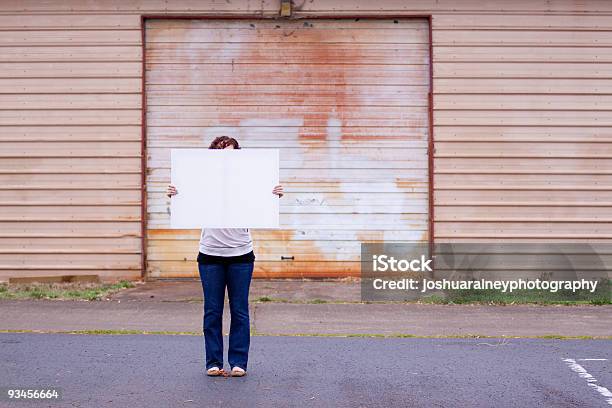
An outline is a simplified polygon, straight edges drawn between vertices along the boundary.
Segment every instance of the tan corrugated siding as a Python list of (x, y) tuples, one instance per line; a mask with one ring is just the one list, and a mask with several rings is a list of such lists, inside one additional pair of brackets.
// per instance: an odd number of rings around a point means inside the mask
[[(96, 274), (104, 279), (139, 278), (142, 270), (141, 225), (141, 70), (140, 17), (136, 15), (34, 15), (17, 9), (17, 15), (0, 15), (0, 166), (0, 280), (13, 276), (35, 276)], [(0, 10), (6, 10), (11, 2), (2, 2)]]
[(611, 69), (608, 48), (612, 41), (610, 29), (612, 16), (558, 15), (506, 15), (501, 13), (479, 16), (449, 14), (433, 16), (435, 173), (435, 237), (438, 242), (463, 238), (497, 240), (512, 238), (548, 240), (587, 241), (612, 238), (612, 164)]
[[(295, 15), (433, 15), (434, 103), (436, 239), (441, 240), (607, 240), (612, 239), (610, 178), (612, 174), (610, 100), (612, 2), (605, 0), (519, 0), (515, 1), (395, 0), (315, 0), (302, 3)], [(139, 202), (140, 168), (140, 14), (252, 14), (254, 18), (276, 14), (279, 0), (248, 0), (225, 2), (190, 0), (62, 1), (8, 0), (0, 2), (0, 214), (0, 280), (10, 276), (93, 272), (109, 277), (140, 274), (140, 219), (134, 219)], [(386, 173), (408, 178), (412, 171), (388, 168), (359, 174), (348, 169), (320, 175), (321, 192), (333, 193), (337, 180), (372, 180)], [(275, 131), (263, 147), (293, 147), (283, 131)], [(347, 273), (352, 266), (333, 261), (327, 268), (331, 275)], [(309, 97), (318, 104), (330, 103), (334, 97), (332, 89)], [(258, 98), (250, 84), (239, 87), (244, 101), (256, 102)], [(127, 259), (106, 259), (93, 255), (105, 250), (135, 257)], [(380, 102), (392, 106), (402, 103), (394, 94), (377, 93)], [(43, 256), (56, 248), (65, 252), (59, 263)], [(213, 84), (204, 92), (225, 92), (229, 98), (235, 90)], [(405, 231), (391, 231), (385, 239), (406, 239)], [(312, 55), (299, 49), (288, 57), (302, 56), (306, 64)], [(172, 50), (159, 48), (150, 59), (163, 58)], [(342, 133), (357, 138), (363, 133), (351, 126)], [(355, 238), (339, 230), (334, 237), (349, 242)], [(301, 270), (301, 264), (282, 264), (283, 271)], [(415, 56), (406, 50), (387, 49), (400, 57)], [(372, 231), (363, 230), (360, 239), (379, 239)], [(355, 57), (348, 53), (333, 56), (338, 63)], [(157, 100), (171, 104), (171, 98), (161, 90)], [(304, 129), (314, 137), (323, 135), (314, 127)], [(402, 133), (388, 127), (384, 133), (391, 137)], [(306, 235), (316, 240), (320, 232), (310, 230)], [(184, 240), (197, 239), (186, 231)], [(190, 265), (183, 273), (194, 273)], [(94, 261), (82, 257), (91, 253)], [(186, 97), (185, 105), (195, 104)]]

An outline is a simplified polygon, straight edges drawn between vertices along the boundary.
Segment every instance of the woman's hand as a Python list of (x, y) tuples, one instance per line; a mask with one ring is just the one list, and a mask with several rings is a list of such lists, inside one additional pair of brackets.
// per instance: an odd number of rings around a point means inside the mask
[(284, 190), (282, 185), (276, 185), (272, 191), (272, 193), (279, 196), (279, 198), (283, 197), (284, 193)]
[(178, 192), (175, 186), (171, 185), (168, 185), (166, 192), (166, 195), (171, 198), (173, 196), (178, 194)]

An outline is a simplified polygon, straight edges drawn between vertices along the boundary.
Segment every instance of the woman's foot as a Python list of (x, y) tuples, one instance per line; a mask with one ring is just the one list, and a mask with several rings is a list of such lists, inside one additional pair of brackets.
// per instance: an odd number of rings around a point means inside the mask
[(241, 377), (245, 375), (246, 375), (246, 371), (240, 367), (236, 366), (232, 368), (231, 372), (231, 376), (234, 377)]
[(207, 375), (210, 376), (219, 376), (223, 374), (223, 370), (218, 367), (215, 366), (208, 369), (207, 370)]

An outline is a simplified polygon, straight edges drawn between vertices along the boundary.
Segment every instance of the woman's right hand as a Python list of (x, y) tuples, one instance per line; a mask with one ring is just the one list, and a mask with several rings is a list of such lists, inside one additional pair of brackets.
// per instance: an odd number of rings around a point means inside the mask
[(178, 194), (178, 192), (175, 186), (171, 185), (168, 185), (166, 192), (166, 195), (171, 198), (173, 196)]

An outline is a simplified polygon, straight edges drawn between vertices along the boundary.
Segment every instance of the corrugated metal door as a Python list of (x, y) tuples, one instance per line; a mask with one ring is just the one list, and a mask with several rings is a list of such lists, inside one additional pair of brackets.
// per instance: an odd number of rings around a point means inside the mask
[(358, 274), (360, 241), (423, 241), (428, 239), (428, 124), (429, 50), (427, 21), (418, 19), (315, 19), (294, 21), (260, 20), (151, 20), (146, 24), (147, 153), (148, 274), (152, 277), (197, 277), (195, 261), (199, 231), (169, 230), (169, 200), (163, 195), (170, 176), (169, 160), (171, 148), (207, 147), (214, 137), (221, 135), (236, 137), (244, 148), (279, 147), (281, 154), (281, 180), (288, 192), (281, 202), (281, 231), (252, 231), (256, 246), (256, 275), (272, 277), (334, 277)]

